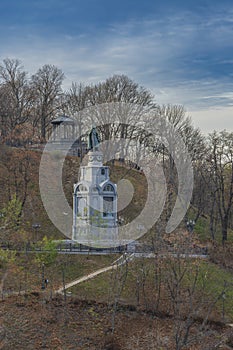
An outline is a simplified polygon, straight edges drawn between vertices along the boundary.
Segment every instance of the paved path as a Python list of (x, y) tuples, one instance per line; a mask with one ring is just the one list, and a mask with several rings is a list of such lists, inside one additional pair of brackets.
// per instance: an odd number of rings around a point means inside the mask
[(63, 293), (65, 288), (65, 290), (66, 290), (71, 287), (93, 278), (102, 273), (112, 270), (116, 269), (120, 266), (133, 259), (134, 258), (134, 254), (129, 254), (131, 255), (126, 254), (128, 255), (123, 255), (109, 266), (102, 268), (94, 272), (77, 279), (61, 287), (57, 290), (56, 289), (56, 293)]
[[(69, 288), (75, 285), (79, 284), (95, 277), (105, 272), (116, 269), (121, 265), (122, 265), (131, 260), (134, 258), (138, 258), (142, 257), (147, 258), (154, 258), (156, 254), (150, 253), (133, 253), (131, 254), (125, 254), (121, 255), (119, 259), (118, 259), (109, 266), (107, 267), (102, 268), (94, 272), (79, 278), (69, 283), (64, 286), (61, 286), (57, 291), (56, 289), (56, 293), (62, 293)], [(207, 255), (189, 254), (174, 254), (170, 253), (168, 254), (159, 254), (160, 257), (164, 257), (171, 256), (183, 258), (192, 258), (196, 259), (198, 258), (203, 259), (207, 259), (208, 257)]]
[(171, 257), (180, 258), (185, 259), (183, 258), (198, 259), (208, 259), (208, 255), (204, 254), (180, 254), (172, 253), (168, 252), (170, 253), (160, 253), (156, 255), (157, 254), (151, 253), (134, 253), (134, 257), (137, 258), (143, 257), (144, 258), (154, 258), (157, 256), (161, 258)]

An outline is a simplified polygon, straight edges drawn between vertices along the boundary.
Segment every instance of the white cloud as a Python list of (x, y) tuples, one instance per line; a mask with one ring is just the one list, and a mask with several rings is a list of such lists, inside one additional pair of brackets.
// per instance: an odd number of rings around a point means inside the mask
[(206, 134), (211, 132), (214, 130), (220, 131), (225, 129), (228, 131), (233, 132), (233, 107), (223, 107), (219, 108), (215, 108), (205, 109), (197, 111), (188, 111), (188, 114), (191, 116), (195, 126), (201, 129), (202, 132)]
[[(213, 55), (216, 49), (230, 45), (232, 38), (232, 14), (220, 15), (213, 18), (209, 17), (204, 20), (189, 13), (181, 13), (177, 16), (156, 19), (133, 21), (111, 25), (108, 31), (96, 33), (95, 37), (83, 32), (76, 36), (69, 34), (61, 36), (46, 38), (30, 33), (26, 36), (11, 37), (8, 42), (2, 43), (0, 58), (10, 57), (19, 58), (31, 75), (39, 68), (46, 63), (54, 64), (61, 68), (67, 76), (63, 87), (68, 88), (72, 81), (92, 83), (102, 80), (113, 74), (125, 74), (154, 92), (158, 103), (165, 103), (184, 104), (191, 115), (196, 125), (205, 130), (222, 127), (231, 128), (232, 122), (230, 118), (232, 107), (225, 107), (232, 104), (233, 94), (233, 85), (227, 76), (221, 75), (217, 78), (210, 75), (205, 78), (205, 66), (209, 49)], [(224, 64), (230, 59), (224, 58), (218, 62)]]

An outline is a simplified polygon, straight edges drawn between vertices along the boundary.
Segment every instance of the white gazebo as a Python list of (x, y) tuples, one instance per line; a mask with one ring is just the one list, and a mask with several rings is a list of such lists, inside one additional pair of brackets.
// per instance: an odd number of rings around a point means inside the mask
[(69, 154), (79, 156), (82, 158), (87, 152), (87, 144), (82, 139), (81, 135), (78, 134), (78, 129), (77, 124), (75, 120), (69, 116), (61, 115), (51, 121), (52, 128), (52, 132), (51, 136), (49, 140), (50, 145), (50, 149), (53, 149), (59, 151), (68, 151), (67, 146), (69, 149)]

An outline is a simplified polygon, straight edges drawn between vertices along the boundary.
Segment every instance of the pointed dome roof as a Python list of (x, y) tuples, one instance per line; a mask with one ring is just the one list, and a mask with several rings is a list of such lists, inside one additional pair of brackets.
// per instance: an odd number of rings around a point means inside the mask
[(62, 115), (60, 116), (55, 119), (51, 121), (51, 124), (59, 125), (63, 123), (64, 124), (72, 125), (75, 124), (75, 120), (71, 118), (70, 117), (65, 115)]

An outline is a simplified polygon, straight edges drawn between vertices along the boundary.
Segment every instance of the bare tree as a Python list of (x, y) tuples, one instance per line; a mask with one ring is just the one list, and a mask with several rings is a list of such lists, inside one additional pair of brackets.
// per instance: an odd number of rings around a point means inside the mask
[[(162, 164), (166, 178), (167, 188), (167, 192), (166, 213), (167, 219), (170, 217), (174, 203), (179, 191), (178, 190), (179, 186), (177, 174), (177, 166), (179, 162), (180, 168), (185, 168), (185, 162), (188, 155), (194, 163), (204, 153), (204, 139), (199, 130), (194, 128), (189, 117), (186, 116), (186, 112), (183, 106), (177, 105), (164, 105), (156, 107), (155, 111), (149, 114), (147, 122), (150, 126), (151, 134), (148, 139), (149, 143), (147, 147), (151, 148), (154, 153), (156, 153)], [(175, 142), (179, 137), (184, 143)], [(184, 144), (186, 147), (186, 152), (183, 148)]]
[(115, 75), (110, 77), (105, 81), (89, 87), (88, 91), (89, 95), (89, 100), (91, 105), (102, 104), (100, 103), (120, 102), (136, 104), (142, 105), (148, 109), (155, 106), (153, 95), (147, 90), (131, 80), (131, 79), (124, 75)]
[(0, 86), (0, 101), (1, 111), (0, 120), (2, 132), (3, 137), (9, 136), (16, 126), (25, 123), (29, 119), (32, 103), (32, 97), (27, 77), (27, 73), (23, 70), (23, 66), (21, 64), (19, 60), (12, 59), (6, 58), (0, 66), (0, 77), (1, 81)]
[(206, 264), (204, 264), (199, 260), (194, 261), (189, 255), (190, 249), (190, 237), (177, 237), (176, 244), (177, 244), (176, 255), (168, 254), (163, 265), (163, 277), (164, 293), (167, 299), (167, 305), (169, 312), (174, 318), (174, 324), (173, 332), (175, 349), (180, 350), (185, 348), (194, 342), (201, 339), (205, 334), (204, 330), (213, 311), (216, 310), (216, 305), (223, 297), (226, 290), (226, 283), (222, 284), (218, 292), (211, 290), (208, 281), (212, 274), (211, 268)]
[(233, 203), (233, 134), (226, 131), (222, 131), (218, 133), (216, 131), (209, 135), (210, 155), (209, 161), (212, 169), (213, 180), (215, 185), (214, 198), (216, 202), (218, 209), (222, 230), (222, 241), (223, 245), (227, 238), (228, 230), (230, 223), (230, 216)]
[(109, 301), (112, 307), (112, 313), (111, 328), (112, 334), (114, 333), (115, 329), (115, 325), (117, 310), (118, 305), (120, 297), (121, 297), (126, 281), (128, 273), (128, 256), (125, 254), (118, 259), (117, 266), (116, 270), (112, 270), (111, 281), (111, 286), (109, 291), (110, 293), (109, 297)]
[(50, 122), (53, 115), (59, 108), (59, 97), (62, 92), (61, 85), (63, 81), (64, 77), (63, 73), (60, 69), (53, 65), (46, 64), (38, 70), (36, 74), (32, 76), (31, 81), (31, 88), (33, 89), (35, 98), (35, 108), (36, 108), (41, 130), (41, 134), (42, 140), (45, 140), (47, 128)]
[[(154, 97), (150, 92), (133, 81), (125, 75), (114, 75), (105, 81), (92, 86), (87, 87), (86, 91), (88, 95), (88, 105), (95, 107), (95, 108), (89, 110), (91, 111), (89, 118), (89, 124), (97, 124), (100, 131), (102, 140), (112, 140), (116, 141), (118, 139), (131, 140), (139, 136), (137, 134), (136, 129), (142, 126), (145, 113), (149, 111), (155, 107)], [(121, 147), (119, 157), (123, 158), (128, 149), (128, 143)]]
[[(82, 84), (72, 83), (72, 86), (64, 96), (63, 110), (66, 114), (70, 115), (75, 119), (76, 125), (76, 132), (77, 130), (76, 138), (78, 138), (80, 142), (84, 141), (85, 135), (87, 131), (87, 121), (85, 117), (85, 108), (89, 106), (87, 88)], [(83, 157), (83, 147), (80, 147), (80, 152), (81, 160)], [(92, 125), (89, 125), (89, 129), (90, 127)]]

